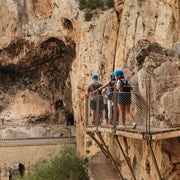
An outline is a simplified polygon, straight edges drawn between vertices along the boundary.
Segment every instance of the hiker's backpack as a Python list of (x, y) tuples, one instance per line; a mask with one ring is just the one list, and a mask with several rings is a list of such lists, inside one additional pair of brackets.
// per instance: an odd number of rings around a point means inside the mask
[(129, 85), (128, 86), (128, 81), (126, 79), (124, 84), (124, 81), (120, 79), (121, 85), (121, 92), (131, 92), (131, 89)]
[(114, 88), (110, 80), (110, 84), (109, 87), (108, 87), (106, 92), (106, 96), (108, 100), (112, 101)]

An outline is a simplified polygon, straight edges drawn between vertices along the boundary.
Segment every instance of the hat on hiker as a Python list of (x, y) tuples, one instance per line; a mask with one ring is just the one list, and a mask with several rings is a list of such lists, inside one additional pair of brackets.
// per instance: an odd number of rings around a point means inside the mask
[(93, 79), (97, 79), (98, 78), (98, 74), (92, 74), (92, 76), (91, 76)]
[(124, 77), (124, 75), (123, 71), (119, 69), (120, 70), (115, 70), (114, 73), (115, 76), (120, 75), (122, 77)]
[(112, 77), (116, 76), (115, 75), (114, 72), (111, 72), (110, 75)]

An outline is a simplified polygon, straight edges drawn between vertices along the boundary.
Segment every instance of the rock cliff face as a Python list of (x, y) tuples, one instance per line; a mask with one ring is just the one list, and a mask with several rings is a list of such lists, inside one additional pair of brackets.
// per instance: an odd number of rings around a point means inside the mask
[(155, 127), (173, 127), (180, 126), (178, 120), (180, 116), (179, 101), (179, 95), (180, 87), (179, 78), (180, 72), (179, 67), (180, 63), (179, 58), (174, 55), (173, 51), (163, 48), (157, 43), (151, 43), (146, 40), (140, 40), (137, 44), (129, 53), (122, 66), (127, 77), (131, 81), (134, 88), (133, 100), (134, 102), (134, 111), (138, 120), (141, 124), (145, 124), (146, 114), (147, 99), (146, 95), (147, 95), (146, 91), (148, 90), (148, 86), (150, 87), (148, 95), (150, 99), (150, 107), (148, 107), (150, 110), (150, 118), (151, 124)]
[[(59, 121), (63, 121), (68, 113), (72, 113), (71, 86), (69, 74), (71, 70), (72, 63), (76, 56), (75, 43), (70, 34), (73, 30), (73, 26), (70, 20), (68, 20), (68, 16), (64, 16), (67, 18), (60, 17), (58, 21), (54, 20), (58, 17), (51, 15), (57, 7), (58, 8), (54, 1), (34, 1), (30, 2), (22, 1), (1, 1), (1, 8), (2, 16), (1, 23), (1, 48), (0, 52), (1, 86), (1, 118), (6, 125), (10, 120), (16, 123), (20, 121), (25, 124), (29, 121), (39, 121), (50, 120), (51, 122)], [(64, 28), (64, 33), (68, 34), (68, 36), (61, 34), (61, 28)], [(60, 29), (55, 30), (55, 28), (59, 21)], [(50, 30), (52, 27), (54, 32)]]
[[(109, 9), (104, 11), (100, 10), (95, 13), (91, 21), (86, 21), (84, 17), (86, 10), (80, 10), (77, 0), (33, 0), (29, 1), (23, 0), (1, 0), (0, 5), (0, 88), (1, 108), (0, 117), (3, 125), (31, 125), (31, 123), (51, 122), (53, 124), (64, 123), (68, 114), (74, 114), (76, 125), (77, 149), (80, 153), (85, 155), (84, 108), (84, 94), (87, 83), (90, 81), (90, 75), (95, 72), (99, 73), (102, 82), (107, 81), (110, 71), (121, 67), (125, 72), (126, 76), (135, 86), (139, 97), (134, 97), (133, 111), (139, 124), (144, 124), (145, 111), (141, 111), (141, 107), (147, 106), (145, 95), (145, 88), (148, 82), (152, 88), (151, 94), (151, 121), (154, 126), (167, 127), (175, 127), (179, 126), (180, 111), (179, 107), (180, 73), (179, 51), (180, 31), (180, 2), (177, 0), (115, 0), (115, 8)], [(177, 162), (173, 162), (175, 170), (178, 168), (179, 159)], [(134, 149), (134, 154), (139, 153), (139, 149)], [(133, 149), (134, 142), (130, 141), (130, 145)], [(171, 158), (169, 158), (168, 163), (172, 163)], [(178, 140), (174, 143), (178, 145)], [(146, 148), (141, 147), (142, 151)], [(166, 145), (162, 146), (166, 149)]]
[[(179, 40), (180, 36), (179, 31), (179, 22), (180, 18), (179, 11), (179, 2), (175, 0), (174, 1), (168, 0), (162, 0), (158, 1), (150, 0), (143, 0), (131, 1), (127, 0), (123, 5), (123, 10), (119, 15), (120, 22), (119, 27), (117, 47), (116, 60), (117, 67), (121, 64), (121, 60), (125, 58), (130, 49), (141, 39), (145, 39), (158, 43), (162, 46), (167, 48), (171, 48), (173, 43)], [(116, 0), (116, 7), (121, 6), (122, 0)]]

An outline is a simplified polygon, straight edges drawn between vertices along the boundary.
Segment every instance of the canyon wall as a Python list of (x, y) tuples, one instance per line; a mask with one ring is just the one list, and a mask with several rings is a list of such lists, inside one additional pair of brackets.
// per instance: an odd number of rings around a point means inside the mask
[[(100, 76), (100, 81), (105, 82), (108, 80), (110, 72), (121, 67), (124, 71), (126, 76), (133, 84), (138, 95), (132, 107), (136, 120), (138, 124), (144, 124), (145, 111), (140, 109), (147, 105), (145, 97), (145, 89), (147, 82), (152, 86), (151, 96), (152, 112), (151, 117), (151, 121), (154, 126), (161, 127), (179, 127), (179, 123), (180, 111), (179, 107), (180, 71), (179, 49), (180, 33), (180, 2), (177, 0), (115, 0), (115, 4), (114, 8), (93, 11), (94, 13), (91, 21), (86, 21), (85, 16), (87, 9), (81, 10), (77, 1), (73, 0), (8, 0), (10, 1), (2, 0), (0, 3), (0, 74), (0, 119), (3, 126), (20, 125), (30, 126), (33, 124), (64, 124), (68, 115), (73, 113), (76, 125), (77, 151), (85, 156), (85, 146), (84, 97), (87, 83), (91, 80), (91, 74), (97, 72)], [(179, 159), (175, 162), (168, 159), (168, 164), (174, 163), (174, 170), (178, 167)], [(129, 146), (133, 149), (134, 142), (130, 141)], [(139, 150), (134, 148), (134, 153), (140, 153)], [(143, 152), (146, 148), (140, 145)], [(173, 142), (178, 147), (178, 141)], [(161, 154), (161, 150), (157, 153)]]

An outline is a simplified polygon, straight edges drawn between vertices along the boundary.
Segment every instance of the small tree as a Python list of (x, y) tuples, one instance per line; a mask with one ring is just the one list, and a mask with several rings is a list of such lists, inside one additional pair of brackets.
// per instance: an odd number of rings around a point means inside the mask
[(25, 177), (18, 178), (20, 177), (18, 176), (17, 176), (12, 179), (17, 180), (21, 180), (19, 179), (26, 180), (74, 180), (87, 180), (89, 179), (85, 168), (84, 169), (85, 161), (76, 154), (76, 151), (74, 147), (68, 146), (64, 146), (60, 149), (59, 153), (50, 160), (43, 160), (38, 162), (34, 164), (32, 168)]
[(85, 9), (87, 6), (87, 1), (85, 0), (79, 0), (80, 9)]
[(90, 21), (92, 19), (93, 15), (92, 13), (86, 12), (85, 15), (85, 19), (86, 21)]
[(114, 0), (107, 0), (106, 3), (107, 7), (110, 8), (114, 7)]
[(86, 14), (85, 12), (85, 19), (86, 21), (90, 21), (92, 18), (94, 14), (97, 14), (95, 13), (99, 10), (107, 10), (105, 9), (114, 7), (114, 0), (105, 0), (107, 1), (103, 0), (78, 0), (79, 2), (79, 6), (81, 10), (85, 10)]
[(87, 6), (87, 8), (89, 8), (93, 10), (93, 9), (102, 8), (104, 7), (104, 2), (103, 4), (102, 0), (89, 0)]

